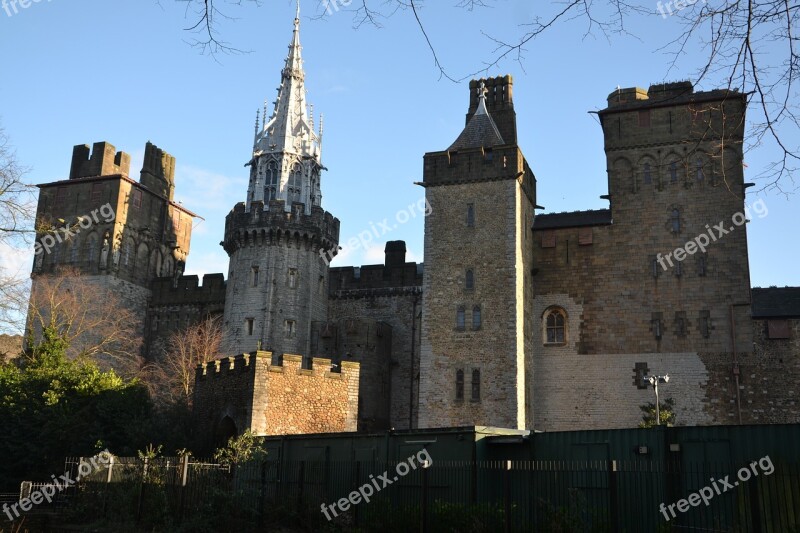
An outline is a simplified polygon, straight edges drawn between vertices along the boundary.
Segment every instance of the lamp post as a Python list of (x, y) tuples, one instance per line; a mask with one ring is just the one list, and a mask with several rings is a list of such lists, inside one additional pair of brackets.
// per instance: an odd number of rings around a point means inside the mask
[(644, 376), (643, 380), (650, 383), (653, 387), (655, 393), (656, 401), (655, 403), (656, 407), (656, 426), (660, 425), (660, 407), (659, 400), (658, 383), (668, 383), (670, 378), (668, 374), (667, 374), (663, 376)]

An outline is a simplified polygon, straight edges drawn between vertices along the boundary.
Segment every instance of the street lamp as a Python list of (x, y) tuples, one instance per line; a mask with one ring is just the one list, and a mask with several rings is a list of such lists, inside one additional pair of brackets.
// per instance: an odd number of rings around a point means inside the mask
[(656, 398), (656, 425), (660, 425), (660, 409), (659, 400), (658, 383), (668, 383), (670, 378), (668, 374), (663, 376), (644, 376), (643, 380), (653, 386)]

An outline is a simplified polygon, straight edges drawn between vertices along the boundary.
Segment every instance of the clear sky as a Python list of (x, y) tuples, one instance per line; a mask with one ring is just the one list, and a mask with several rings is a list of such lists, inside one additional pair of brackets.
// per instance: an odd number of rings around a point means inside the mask
[[(182, 30), (195, 21), (183, 4), (170, 0), (42, 0), (10, 16), (0, 9), (0, 120), (34, 184), (67, 178), (73, 145), (107, 141), (133, 156), (131, 176), (137, 180), (145, 143), (149, 140), (176, 157), (177, 201), (205, 218), (196, 222), (186, 273), (227, 272), (227, 257), (221, 247), (225, 215), (246, 193), (256, 111), (268, 98), (271, 111), (292, 31), (294, 4), (289, 0), (266, 0), (261, 7), (222, 5), (225, 12), (237, 19), (221, 21), (221, 39), (248, 53), (207, 57), (189, 45), (193, 35)], [(308, 99), (325, 116), (323, 206), (340, 219), (342, 243), (405, 210), (422, 198), (422, 155), (449, 147), (463, 127), (469, 96), (466, 82), (458, 84), (441, 78), (412, 14), (404, 10), (381, 22), (383, 27), (353, 27), (353, 16), (344, 9), (323, 17), (316, 1), (304, 0), (301, 29)], [(607, 185), (601, 128), (591, 111), (605, 108), (607, 95), (615, 89), (692, 78), (703, 57), (690, 48), (677, 68), (669, 69), (669, 57), (660, 49), (680, 30), (677, 18), (657, 16), (654, 1), (651, 15), (631, 18), (626, 27), (634, 36), (585, 36), (585, 20), (562, 22), (529, 44), (521, 62), (509, 60), (490, 70), (489, 75), (513, 74), (520, 145), (538, 179), (538, 203), (551, 212), (603, 208)], [(525, 0), (499, 0), (494, 7), (468, 11), (453, 6), (455, 1), (427, 0), (420, 14), (444, 65), (458, 78), (478, 70), (492, 56), (493, 44), (484, 34), (511, 40), (536, 16), (554, 12), (555, 4)], [(800, 253), (796, 196), (787, 197), (753, 188), (748, 195), (748, 203), (763, 197), (770, 214), (748, 224), (752, 286), (800, 285)], [(402, 239), (408, 244), (408, 260), (422, 261), (423, 217), (412, 217), (369, 247), (338, 256), (333, 265), (382, 263), (384, 241)], [(774, 155), (766, 148), (746, 154), (746, 181), (752, 181)], [(33, 255), (14, 256), (2, 249), (2, 264), (29, 272)], [(711, 90), (719, 80), (709, 80), (696, 89)], [(799, 145), (796, 132), (791, 132), (790, 144)]]

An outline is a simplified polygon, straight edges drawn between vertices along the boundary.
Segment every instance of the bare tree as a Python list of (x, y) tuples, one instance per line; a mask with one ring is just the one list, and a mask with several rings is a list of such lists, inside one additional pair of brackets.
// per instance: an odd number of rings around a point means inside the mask
[(11, 258), (30, 245), (34, 237), (35, 197), (35, 187), (24, 182), (24, 175), (28, 170), (20, 164), (4, 130), (0, 127), (0, 255), (4, 256), (0, 262), (0, 329), (21, 333), (23, 329), (25, 302), (28, 288), (27, 272), (12, 266)]
[[(674, 17), (681, 22), (674, 37), (668, 42), (657, 45), (658, 50), (672, 56), (665, 66), (664, 78), (668, 77), (682, 61), (687, 69), (695, 72), (694, 83), (737, 90), (750, 96), (749, 144), (745, 149), (758, 147), (768, 151), (772, 162), (757, 173), (764, 181), (763, 187), (786, 192), (797, 189), (793, 176), (800, 161), (800, 143), (796, 140), (800, 131), (796, 98), (800, 60), (796, 49), (799, 7), (797, 0), (750, 0), (746, 2), (730, 2), (726, 0), (663, 0), (658, 2), (639, 0), (568, 0), (557, 2), (531, 4), (539, 15), (500, 36), (481, 32), (487, 43), (487, 56), (472, 72), (455, 73), (448, 68), (441, 52), (444, 47), (429, 30), (424, 19), (425, 0), (387, 0), (371, 2), (367, 0), (317, 0), (316, 16), (323, 17), (341, 11), (350, 11), (355, 28), (365, 25), (382, 26), (385, 21), (399, 12), (414, 18), (440, 76), (454, 82), (489, 73), (508, 60), (515, 61), (524, 69), (526, 48), (538, 37), (565, 22), (579, 20), (585, 23), (582, 37), (598, 34), (609, 40), (620, 34), (634, 35), (637, 17)], [(206, 37), (201, 43), (204, 50), (225, 51), (234, 49), (217, 39), (217, 20), (229, 17), (218, 6), (240, 6), (248, 0), (180, 0), (197, 17), (190, 30), (203, 32)], [(453, 8), (473, 11), (500, 6), (496, 0), (459, 0)]]
[(173, 403), (179, 402), (190, 407), (197, 366), (217, 357), (222, 337), (222, 317), (218, 315), (207, 317), (196, 323), (187, 326), (170, 334), (162, 351), (163, 355), (160, 360), (150, 363), (147, 368), (145, 380), (148, 384), (154, 396)]
[(112, 289), (101, 280), (83, 275), (78, 269), (62, 268), (51, 274), (42, 274), (35, 276), (30, 296), (27, 331), (34, 343), (45, 327), (53, 327), (68, 344), (67, 355), (72, 358), (89, 357), (106, 367), (112, 367), (125, 375), (135, 375), (141, 366), (140, 352), (141, 334), (137, 326), (141, 320), (127, 307)]

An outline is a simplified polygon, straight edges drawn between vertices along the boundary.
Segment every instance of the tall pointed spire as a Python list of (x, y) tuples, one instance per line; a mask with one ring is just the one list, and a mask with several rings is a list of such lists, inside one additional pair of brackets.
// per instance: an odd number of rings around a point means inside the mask
[[(314, 119), (309, 113), (304, 82), (305, 78), (300, 40), (300, 8), (298, 0), (292, 37), (281, 75), (281, 80), (271, 115), (262, 124), (260, 131), (256, 134), (251, 164), (251, 176), (246, 205), (249, 210), (251, 203), (261, 201), (268, 210), (271, 200), (284, 200), (284, 209), (290, 210), (294, 204), (304, 204), (306, 212), (310, 213), (311, 207), (320, 205), (321, 198), (320, 179), (323, 168), (321, 161), (320, 138), (314, 131)], [(268, 116), (266, 107), (264, 117)]]

